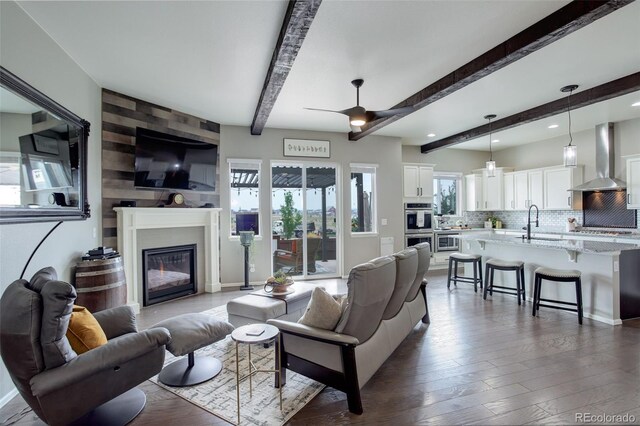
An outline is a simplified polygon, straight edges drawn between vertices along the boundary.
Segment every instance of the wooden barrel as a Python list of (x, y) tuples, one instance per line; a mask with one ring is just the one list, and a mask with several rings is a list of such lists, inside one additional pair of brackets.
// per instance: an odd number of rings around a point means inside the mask
[(76, 304), (84, 306), (91, 312), (95, 312), (115, 307), (121, 306), (126, 304), (126, 281), (121, 257), (117, 257), (103, 260), (90, 260), (82, 261), (77, 264), (75, 276), (75, 284), (77, 295)]

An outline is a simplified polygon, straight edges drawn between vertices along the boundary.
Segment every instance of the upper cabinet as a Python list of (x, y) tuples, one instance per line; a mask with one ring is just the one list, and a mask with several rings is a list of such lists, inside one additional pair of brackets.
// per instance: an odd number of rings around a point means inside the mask
[(568, 168), (560, 166), (558, 167), (544, 169), (544, 209), (549, 210), (567, 210), (571, 209), (578, 210), (582, 208), (582, 197), (580, 192), (569, 191), (570, 189), (582, 183), (583, 177), (583, 167)]
[(403, 194), (404, 198), (410, 198), (416, 200), (425, 200), (433, 198), (433, 167), (420, 165), (403, 165)]
[(466, 211), (479, 211), (484, 210), (483, 191), (483, 186), (482, 175), (476, 174), (472, 174), (468, 175), (465, 175), (465, 205)]
[(626, 163), (626, 172), (627, 194), (627, 209), (640, 209), (640, 155), (627, 158)]
[(527, 209), (534, 205), (534, 204), (540, 208), (545, 208), (544, 203), (544, 175), (543, 170), (532, 170), (527, 173), (528, 177), (528, 202), (526, 206)]
[(504, 210), (503, 191), (503, 185), (504, 169), (498, 167), (495, 171), (495, 176), (488, 176), (487, 170), (483, 170), (482, 179), (483, 206), (483, 210), (487, 210), (491, 211), (496, 210)]

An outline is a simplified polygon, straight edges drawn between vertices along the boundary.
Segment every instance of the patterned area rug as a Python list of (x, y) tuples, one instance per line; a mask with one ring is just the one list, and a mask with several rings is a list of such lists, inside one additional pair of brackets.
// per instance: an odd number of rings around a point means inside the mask
[[(267, 426), (284, 424), (323, 389), (325, 385), (291, 371), (287, 371), (287, 381), (282, 392), (284, 410), (280, 411), (278, 389), (274, 387), (274, 373), (258, 373), (253, 376), (253, 397), (249, 396), (249, 379), (240, 382), (241, 424), (262, 425)], [(233, 424), (237, 423), (235, 342), (228, 336), (223, 340), (196, 351), (196, 356), (211, 356), (221, 360), (223, 367), (221, 373), (214, 378), (199, 385), (181, 388), (167, 386), (157, 381), (157, 376), (150, 380), (167, 390)], [(266, 349), (261, 345), (251, 345), (252, 360), (258, 369), (273, 369), (275, 358), (273, 346)], [(248, 373), (247, 345), (241, 344), (239, 349), (241, 372)], [(227, 320), (226, 305), (203, 312), (219, 319)], [(167, 351), (165, 365), (174, 361), (174, 357)]]

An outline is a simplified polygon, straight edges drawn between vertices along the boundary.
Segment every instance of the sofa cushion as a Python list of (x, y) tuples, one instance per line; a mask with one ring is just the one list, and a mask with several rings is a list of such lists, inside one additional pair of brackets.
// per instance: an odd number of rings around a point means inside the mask
[(298, 320), (298, 323), (312, 327), (330, 330), (334, 330), (341, 316), (342, 312), (341, 304), (337, 301), (321, 287), (316, 287), (313, 291), (305, 312), (302, 317)]
[(406, 300), (408, 302), (413, 301), (418, 294), (420, 287), (425, 275), (429, 269), (431, 257), (431, 247), (429, 243), (422, 243), (412, 246), (417, 250), (418, 258), (418, 266), (416, 276), (413, 283), (410, 288), (407, 295)]
[(396, 261), (396, 273), (393, 294), (383, 314), (383, 319), (389, 319), (393, 317), (399, 312), (416, 277), (416, 273), (418, 265), (417, 249), (410, 247), (393, 255)]
[(74, 305), (68, 328), (66, 335), (72, 348), (77, 354), (81, 354), (107, 343), (107, 338), (100, 325), (94, 317), (85, 307)]
[(355, 337), (362, 343), (368, 340), (375, 332), (378, 327), (385, 309), (392, 295), (394, 288), (396, 269), (395, 259), (389, 256), (378, 258), (354, 267), (350, 272), (347, 284), (348, 288), (348, 297), (347, 306), (335, 330), (336, 332), (345, 334)]
[(40, 340), (45, 368), (50, 369), (63, 365), (77, 356), (71, 347), (66, 337), (66, 333), (76, 295), (75, 289), (68, 283), (50, 279), (55, 277), (55, 270), (49, 267), (38, 271), (31, 280), (29, 287), (33, 290), (40, 293), (42, 300), (42, 317), (40, 335)]

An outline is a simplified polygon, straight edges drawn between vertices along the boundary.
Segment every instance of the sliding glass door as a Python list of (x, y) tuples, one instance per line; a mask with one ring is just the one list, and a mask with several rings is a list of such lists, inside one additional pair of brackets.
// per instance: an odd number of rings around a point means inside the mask
[(283, 162), (272, 164), (272, 233), (273, 273), (280, 271), (302, 278), (336, 276), (339, 272), (338, 237), (338, 222), (339, 218), (337, 188), (337, 171), (335, 166), (317, 163), (295, 163)]

